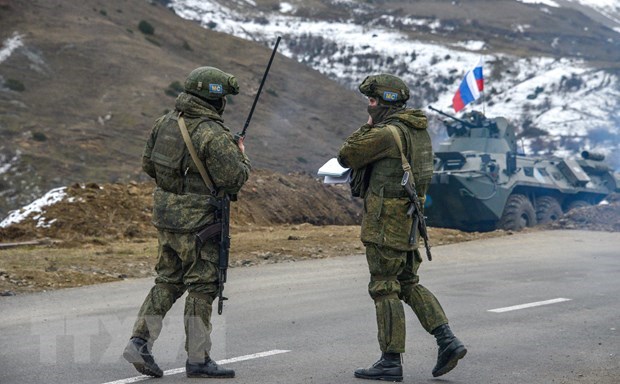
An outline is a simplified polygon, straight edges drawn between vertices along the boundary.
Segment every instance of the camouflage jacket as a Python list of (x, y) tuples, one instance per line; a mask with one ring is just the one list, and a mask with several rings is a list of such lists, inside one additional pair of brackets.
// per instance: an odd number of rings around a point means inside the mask
[(181, 93), (176, 100), (176, 110), (157, 119), (144, 149), (142, 165), (144, 171), (156, 180), (157, 186), (154, 193), (153, 223), (157, 228), (175, 232), (193, 232), (214, 220), (214, 208), (209, 202), (212, 197), (190, 155), (182, 138), (177, 119), (179, 112), (182, 112), (187, 128), (196, 151), (217, 189), (220, 196), (224, 193), (236, 194), (247, 180), (251, 169), (248, 157), (240, 151), (228, 128), (223, 125), (223, 120), (209, 104), (189, 94)]
[(366, 187), (362, 188), (364, 201), (364, 213), (362, 222), (361, 239), (364, 243), (371, 243), (405, 251), (414, 250), (408, 242), (412, 219), (406, 215), (410, 203), (400, 183), (403, 175), (402, 163), (399, 149), (390, 131), (384, 128), (388, 125), (396, 126), (399, 130), (404, 152), (411, 165), (417, 192), (423, 201), (432, 176), (433, 166), (432, 144), (427, 129), (427, 119), (421, 110), (405, 109), (387, 117), (385, 121), (375, 126), (365, 125), (350, 135), (340, 149), (338, 159), (343, 166), (358, 170), (365, 170)]

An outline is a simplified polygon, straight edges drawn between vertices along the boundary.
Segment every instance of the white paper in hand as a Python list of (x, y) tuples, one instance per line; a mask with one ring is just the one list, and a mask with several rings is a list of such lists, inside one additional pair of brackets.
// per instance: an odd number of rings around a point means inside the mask
[(351, 169), (342, 167), (336, 158), (332, 158), (319, 168), (318, 172), (318, 176), (324, 176), (324, 184), (331, 184), (346, 183), (350, 181), (350, 177)]

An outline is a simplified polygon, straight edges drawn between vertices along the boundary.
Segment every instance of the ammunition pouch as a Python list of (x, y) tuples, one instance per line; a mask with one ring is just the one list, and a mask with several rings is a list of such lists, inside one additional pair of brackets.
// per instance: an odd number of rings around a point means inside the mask
[(199, 173), (189, 173), (185, 175), (183, 180), (182, 193), (180, 194), (192, 194), (207, 195), (207, 196), (211, 195), (210, 191), (205, 185), (204, 181)]
[(407, 192), (400, 186), (403, 172), (400, 159), (392, 158), (385, 158), (374, 163), (373, 170), (369, 179), (370, 190), (376, 195), (385, 198), (402, 198), (407, 197)]

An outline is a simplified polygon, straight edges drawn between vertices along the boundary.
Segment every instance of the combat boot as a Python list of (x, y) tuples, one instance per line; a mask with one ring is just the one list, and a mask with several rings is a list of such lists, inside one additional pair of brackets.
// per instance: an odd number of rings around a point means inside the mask
[(369, 368), (357, 368), (354, 373), (355, 377), (364, 379), (379, 380), (398, 382), (402, 381), (403, 377), (401, 359), (400, 353), (382, 353), (381, 358)]
[(146, 340), (136, 337), (132, 337), (126, 347), (123, 353), (123, 357), (129, 362), (133, 364), (137, 371), (145, 375), (159, 378), (163, 376), (163, 372), (156, 363), (148, 348), (148, 344)]
[(433, 330), (432, 333), (436, 338), (439, 348), (437, 362), (432, 372), (433, 377), (437, 377), (447, 373), (456, 367), (458, 360), (463, 358), (466, 354), (467, 350), (461, 341), (455, 337), (448, 325), (444, 324)]
[(188, 378), (235, 378), (235, 371), (231, 369), (222, 368), (214, 361), (207, 356), (204, 363), (191, 363), (187, 359), (186, 366), (186, 374)]

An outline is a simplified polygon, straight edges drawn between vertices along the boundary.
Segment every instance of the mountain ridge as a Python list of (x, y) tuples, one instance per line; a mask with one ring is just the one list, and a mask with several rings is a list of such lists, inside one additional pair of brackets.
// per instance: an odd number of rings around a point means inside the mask
[[(310, 66), (353, 90), (368, 73), (389, 72), (402, 77), (412, 89), (411, 105), (419, 106), (434, 105), (447, 111), (464, 73), (482, 57), (485, 61), (485, 95), (467, 109), (482, 109), (490, 117), (504, 116), (517, 126), (527, 155), (573, 156), (584, 149), (605, 153), (613, 166), (620, 168), (617, 144), (620, 140), (620, 118), (617, 111), (620, 106), (620, 26), (613, 29), (608, 26), (618, 24), (614, 15), (620, 15), (620, 5), (603, 7), (588, 0), (572, 2), (540, 1), (494, 0), (492, 7), (485, 1), (384, 1), (324, 0), (279, 2), (270, 0), (225, 2), (217, 0), (206, 0), (198, 3), (186, 0), (167, 1), (179, 16), (200, 22), (203, 26), (248, 39), (264, 41), (282, 34), (285, 38), (284, 54)], [(431, 114), (431, 128), (437, 140), (446, 137), (438, 115)], [(608, 22), (604, 24), (584, 14), (585, 8)]]

